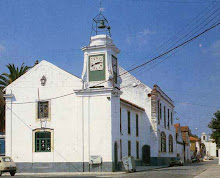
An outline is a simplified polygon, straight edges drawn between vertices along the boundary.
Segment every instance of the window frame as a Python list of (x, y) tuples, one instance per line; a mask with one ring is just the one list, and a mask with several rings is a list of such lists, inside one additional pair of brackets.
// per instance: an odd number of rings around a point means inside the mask
[(131, 135), (131, 113), (128, 109), (127, 111), (127, 115), (128, 129), (128, 135)]
[(166, 129), (166, 106), (164, 106), (164, 126)]
[(141, 158), (139, 156), (139, 141), (136, 141), (136, 159), (137, 159)]
[(173, 153), (173, 136), (171, 135), (169, 135), (169, 153)]
[(160, 125), (160, 101), (158, 99), (157, 103), (158, 111), (157, 109), (158, 113), (157, 115), (158, 117), (158, 125)]
[[(52, 129), (42, 129), (41, 128), (33, 130), (33, 139), (32, 137), (33, 141), (33, 147), (32, 145), (33, 150), (31, 150), (35, 153), (49, 153), (53, 152), (54, 146), (54, 130)], [(46, 150), (37, 150), (37, 141), (36, 134), (38, 133), (42, 133), (45, 132), (50, 133), (50, 151)], [(43, 139), (42, 137), (41, 139)]]
[[(40, 100), (36, 102), (36, 122), (45, 121), (49, 121), (50, 123), (51, 119), (51, 101), (49, 100)], [(41, 117), (40, 119), (39, 115), (39, 111), (40, 113), (39, 108), (39, 104), (41, 103), (45, 103), (43, 102), (47, 102), (48, 106), (48, 110), (47, 113), (48, 111), (47, 117)]]
[(160, 137), (161, 135), (161, 152), (166, 152), (166, 134), (163, 132), (162, 131)]
[(132, 141), (128, 140), (128, 156), (131, 156), (131, 142)]
[(139, 137), (139, 116), (140, 115), (136, 114), (136, 137)]

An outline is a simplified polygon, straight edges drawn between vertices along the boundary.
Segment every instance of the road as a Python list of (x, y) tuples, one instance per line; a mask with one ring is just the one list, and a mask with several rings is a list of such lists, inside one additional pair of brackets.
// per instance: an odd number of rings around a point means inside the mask
[[(217, 159), (215, 160), (214, 160), (206, 162), (193, 163), (185, 166), (179, 166), (164, 168), (154, 170), (143, 172), (139, 172), (127, 175), (119, 175), (115, 177), (134, 177), (143, 178), (147, 177), (154, 178), (192, 178), (200, 174), (214, 165), (218, 164), (217, 163)], [(214, 178), (213, 176), (212, 178)]]
[[(85, 174), (81, 175), (73, 173), (62, 174), (60, 173), (55, 174), (33, 175), (34, 174), (28, 175), (20, 175), (18, 174), (14, 176), (17, 177), (74, 177), (78, 177), (80, 178), (85, 177), (89, 178), (96, 177), (127, 177), (131, 178), (133, 177), (144, 178), (148, 177), (153, 178), (192, 178), (202, 173), (213, 166), (213, 165), (217, 165), (218, 161), (217, 159), (214, 160), (205, 162), (195, 163), (183, 166), (177, 166), (152, 170), (145, 171), (132, 173), (123, 173), (117, 172), (119, 173), (105, 174), (100, 173), (96, 174), (91, 174), (87, 175)], [(2, 177), (10, 177), (9, 174), (3, 174)]]

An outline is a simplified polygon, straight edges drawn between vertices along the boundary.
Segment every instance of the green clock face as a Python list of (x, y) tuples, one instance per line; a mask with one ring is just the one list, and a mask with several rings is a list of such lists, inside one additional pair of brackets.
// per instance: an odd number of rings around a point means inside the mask
[(105, 55), (103, 54), (99, 54), (101, 55), (95, 55), (89, 56), (89, 81), (101, 81), (105, 80)]

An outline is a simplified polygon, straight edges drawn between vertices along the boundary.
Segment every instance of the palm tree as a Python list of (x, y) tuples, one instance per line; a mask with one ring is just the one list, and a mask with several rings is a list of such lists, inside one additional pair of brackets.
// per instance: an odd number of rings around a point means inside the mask
[(3, 94), (2, 90), (10, 84), (17, 79), (22, 75), (27, 72), (30, 67), (26, 66), (24, 66), (24, 62), (20, 68), (20, 69), (13, 64), (8, 64), (7, 67), (8, 68), (10, 73), (9, 74), (5, 73), (4, 72), (1, 76), (0, 74), (0, 132), (3, 131), (4, 131), (4, 127), (5, 107), (5, 103), (3, 98)]
[(21, 67), (20, 68), (20, 69), (13, 64), (8, 64), (7, 66), (8, 70), (9, 68), (10, 74), (4, 73), (1, 75), (0, 76), (0, 90), (2, 90), (11, 83), (17, 79), (27, 71), (30, 67), (26, 66), (24, 66), (24, 62)]

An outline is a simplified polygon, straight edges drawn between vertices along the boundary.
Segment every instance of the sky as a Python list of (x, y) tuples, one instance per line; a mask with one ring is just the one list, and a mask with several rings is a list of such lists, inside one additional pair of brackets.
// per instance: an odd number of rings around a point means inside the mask
[[(75, 75), (81, 77), (83, 65), (83, 53), (80, 48), (88, 45), (90, 41), (92, 20), (99, 12), (99, 0), (12, 0), (8, 1), (0, 1), (0, 73), (7, 72), (6, 64), (13, 63), (19, 66), (23, 63), (28, 66), (32, 66), (36, 60), (46, 60)], [(213, 3), (213, 0), (143, 0), (102, 0), (102, 6), (105, 10), (103, 13), (108, 20), (111, 27), (112, 38), (115, 44), (121, 51), (118, 57), (119, 65), (128, 70), (136, 65), (147, 61), (160, 54), (170, 47), (179, 44), (178, 42), (184, 41), (184, 36), (189, 38), (207, 28), (218, 21), (219, 23), (220, 15), (220, 2)], [(199, 136), (203, 132), (212, 133), (207, 127), (213, 115), (220, 107), (220, 26), (218, 26), (198, 38), (182, 48), (170, 57), (164, 56), (161, 61), (148, 65), (131, 73), (151, 88), (155, 83), (175, 102), (175, 114), (174, 118), (179, 118), (174, 122), (179, 123), (183, 126), (188, 125), (193, 133)]]

